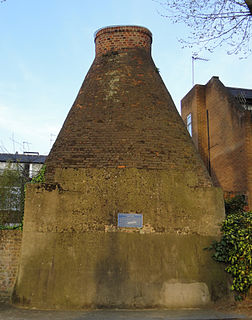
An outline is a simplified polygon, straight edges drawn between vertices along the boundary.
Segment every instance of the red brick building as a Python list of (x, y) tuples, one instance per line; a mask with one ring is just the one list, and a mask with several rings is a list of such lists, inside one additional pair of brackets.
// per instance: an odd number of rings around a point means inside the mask
[(245, 194), (248, 198), (249, 206), (252, 210), (252, 89), (235, 88), (227, 87), (220, 81), (218, 77), (212, 77), (206, 85), (195, 85), (181, 101), (181, 111), (182, 117), (203, 160), (214, 182), (217, 186), (221, 186), (225, 193)]

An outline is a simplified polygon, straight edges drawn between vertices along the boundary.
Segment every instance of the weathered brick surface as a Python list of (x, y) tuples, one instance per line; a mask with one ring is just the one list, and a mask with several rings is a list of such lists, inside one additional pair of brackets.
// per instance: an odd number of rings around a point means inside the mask
[(8, 302), (12, 293), (16, 278), (17, 273), (20, 254), (21, 245), (22, 237), (22, 232), (15, 230), (0, 230), (0, 302)]
[(115, 27), (111, 27), (103, 28), (97, 31), (95, 35), (96, 51), (96, 56), (100, 55), (105, 54), (111, 51), (118, 51), (127, 50), (130, 48), (141, 48), (145, 50), (149, 53), (151, 48), (152, 36), (151, 32), (147, 29), (143, 27), (133, 26), (119, 26)]
[[(225, 192), (244, 193), (248, 192), (247, 183), (247, 169), (249, 164), (245, 150), (245, 113), (243, 108), (239, 104), (231, 95), (225, 87), (217, 77), (213, 77), (205, 86), (200, 86), (196, 85), (183, 99), (181, 103), (182, 107), (182, 117), (186, 122), (186, 117), (188, 113), (192, 112), (193, 116), (193, 139), (196, 146), (199, 150), (205, 164), (209, 169), (209, 162), (212, 177), (216, 185), (221, 186)], [(209, 144), (208, 146), (207, 125), (207, 109), (209, 116)], [(201, 87), (201, 92), (198, 91)]]
[[(75, 101), (68, 115), (57, 139), (47, 159), (47, 181), (54, 181), (55, 168), (125, 168), (154, 169), (159, 170), (164, 169), (185, 172), (189, 170), (196, 172), (200, 179), (200, 186), (212, 186), (211, 181), (197, 153), (180, 116), (146, 48), (139, 47), (135, 38), (144, 36), (149, 39), (151, 34), (144, 28), (127, 27), (123, 29), (119, 27), (114, 29), (107, 40), (107, 29), (97, 32), (97, 39), (103, 39), (107, 48), (107, 42), (111, 42), (113, 37), (117, 35), (128, 37), (132, 36), (135, 40), (131, 46), (124, 50), (113, 51), (112, 47), (104, 54), (97, 55), (86, 77)], [(150, 50), (150, 40), (148, 45)], [(98, 46), (103, 46), (100, 42)]]

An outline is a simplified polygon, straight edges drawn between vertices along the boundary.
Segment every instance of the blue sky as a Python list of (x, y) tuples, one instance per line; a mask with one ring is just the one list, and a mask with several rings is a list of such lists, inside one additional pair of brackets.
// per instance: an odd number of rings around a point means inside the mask
[[(110, 25), (122, 25), (127, 24), (141, 25), (149, 28), (153, 35), (152, 55), (155, 63), (178, 109), (180, 109), (180, 101), (192, 86), (191, 58), (193, 49), (182, 49), (177, 39), (186, 34), (187, 30), (183, 25), (175, 25), (158, 13), (163, 10), (156, 1), (149, 0), (8, 0), (0, 4), (0, 152), (10, 152), (37, 151), (41, 154), (48, 154), (52, 143), (59, 131), (72, 105), (85, 76), (94, 58), (94, 41), (93, 34), (97, 29)], [(202, 53), (201, 57), (211, 59), (207, 62), (201, 61), (195, 61), (195, 83), (205, 84), (213, 76), (219, 76), (221, 81), (227, 86), (252, 88), (252, 57), (241, 60), (236, 56), (227, 56), (225, 48), (221, 48), (213, 54)]]

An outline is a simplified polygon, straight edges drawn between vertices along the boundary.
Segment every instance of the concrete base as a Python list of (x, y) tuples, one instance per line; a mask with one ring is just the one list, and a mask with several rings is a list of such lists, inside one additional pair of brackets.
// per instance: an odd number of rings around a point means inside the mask
[(227, 293), (227, 279), (223, 271), (222, 266), (215, 263), (207, 251), (202, 250), (211, 243), (212, 237), (157, 234), (111, 233), (98, 232), (81, 234), (75, 233), (24, 233), (23, 250), (20, 271), (13, 298), (14, 303), (22, 306), (51, 309), (120, 308), (141, 308), (170, 307), (174, 308), (203, 306)]
[[(218, 235), (220, 223), (224, 217), (223, 199), (221, 190), (211, 187), (199, 187), (197, 174), (190, 172), (183, 174), (165, 170), (111, 169), (68, 169), (55, 171), (57, 184), (33, 185), (27, 186), (26, 195), (23, 238), (19, 272), (13, 298), (15, 304), (31, 307), (59, 309), (106, 308), (192, 307), (206, 305), (211, 300), (216, 300), (228, 292), (226, 275), (222, 266), (213, 261), (209, 251), (204, 251)], [(140, 213), (143, 217), (143, 226), (139, 228), (122, 228), (117, 226), (118, 213)]]

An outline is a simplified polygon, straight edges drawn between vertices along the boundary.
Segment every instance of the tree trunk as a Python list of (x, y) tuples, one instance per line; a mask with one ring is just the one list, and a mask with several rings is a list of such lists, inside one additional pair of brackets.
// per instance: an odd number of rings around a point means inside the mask
[(251, 16), (252, 14), (252, 0), (245, 0), (245, 2), (247, 5), (249, 9)]

